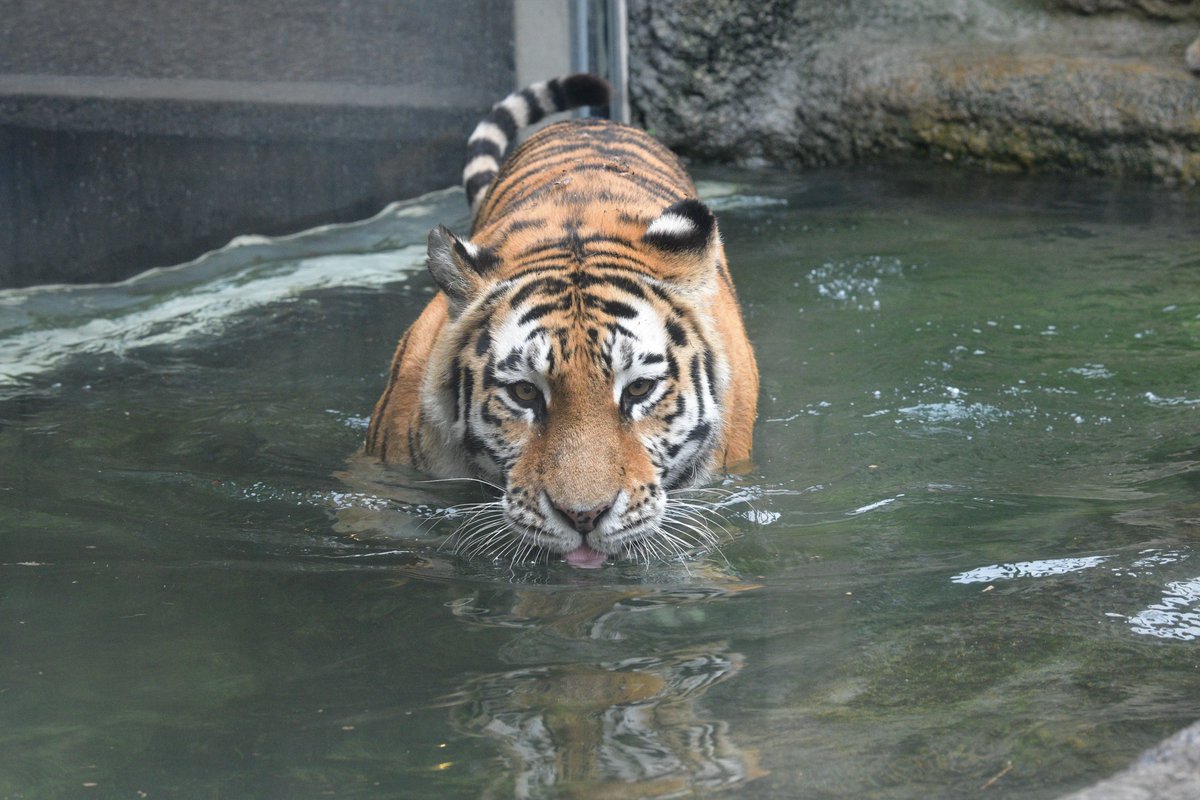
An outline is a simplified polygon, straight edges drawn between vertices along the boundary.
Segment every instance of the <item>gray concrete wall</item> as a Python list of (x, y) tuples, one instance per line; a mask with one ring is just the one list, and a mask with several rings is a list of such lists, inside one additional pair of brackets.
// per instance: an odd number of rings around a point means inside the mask
[(280, 234), (317, 224), (361, 218), (393, 200), (457, 182), (466, 134), (483, 112), (515, 85), (513, 0), (381, 0), (268, 2), (240, 0), (8, 0), (0, 17), (0, 287), (66, 281), (107, 281), (127, 277), (146, 268), (183, 261), (243, 233)]

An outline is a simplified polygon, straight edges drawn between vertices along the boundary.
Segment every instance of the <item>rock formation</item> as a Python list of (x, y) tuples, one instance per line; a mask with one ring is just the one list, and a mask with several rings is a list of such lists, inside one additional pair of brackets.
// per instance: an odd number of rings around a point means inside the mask
[(966, 162), (1004, 171), (1055, 171), (1155, 178), (1170, 183), (1195, 183), (1200, 177), (1200, 80), (1188, 70), (1190, 62), (1200, 62), (1200, 43), (1189, 45), (1200, 31), (1200, 2), (1175, 0), (1043, 0), (1037, 5), (1019, 0), (916, 0), (910, 3), (878, 3), (867, 0), (629, 0), (631, 96), (635, 120), (683, 154), (703, 160), (806, 166), (904, 156)]

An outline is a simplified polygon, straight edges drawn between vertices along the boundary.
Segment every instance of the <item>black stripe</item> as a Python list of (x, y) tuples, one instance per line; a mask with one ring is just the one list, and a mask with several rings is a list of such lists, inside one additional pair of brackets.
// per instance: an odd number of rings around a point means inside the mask
[[(526, 266), (510, 275), (497, 287), (490, 292), (485, 302), (493, 302), (516, 282), (527, 276), (541, 273), (562, 274), (566, 269), (561, 266)], [(655, 277), (644, 270), (616, 265), (602, 264), (604, 265), (588, 264), (589, 269), (599, 268), (632, 274), (640, 277), (651, 278)]]
[(556, 249), (542, 254), (536, 257), (522, 261), (522, 267), (526, 268), (530, 268), (542, 266), (549, 270), (560, 271), (568, 265), (566, 264), (567, 256), (560, 250)]
[(678, 347), (683, 347), (687, 345), (687, 336), (682, 326), (678, 324), (675, 320), (668, 320), (666, 323), (666, 329), (673, 343)]
[(462, 410), (459, 405), (461, 373), (460, 363), (457, 358), (453, 358), (450, 369), (446, 389), (453, 395), (454, 401), (454, 408), (453, 419), (456, 423), (462, 416)]
[(428, 464), (423, 452), (422, 439), (423, 411), (418, 408), (418, 411), (415, 424), (410, 428), (409, 449), (413, 465), (418, 469), (423, 471), (427, 471)]
[[(535, 255), (540, 255), (550, 251), (559, 251), (563, 248), (561, 239), (551, 239), (549, 240), (542, 240), (521, 251), (516, 257), (516, 261), (523, 261)], [(559, 256), (558, 252), (554, 253)]]
[(707, 440), (712, 431), (712, 427), (710, 423), (706, 421), (701, 421), (687, 434), (686, 441), (694, 442)]
[(481, 275), (485, 275), (495, 269), (499, 264), (499, 259), (497, 254), (491, 247), (479, 248), (474, 257), (468, 260), (474, 270)]
[(591, 273), (579, 273), (574, 279), (577, 286), (582, 289), (586, 289), (599, 285), (604, 285), (613, 287), (639, 299), (645, 300), (646, 295), (639, 283), (624, 276), (616, 276), (608, 275), (598, 276)]
[(640, 340), (640, 338), (632, 331), (619, 323), (611, 323), (608, 327), (611, 331), (634, 339)]
[(469, 423), (472, 407), (472, 402), (474, 390), (474, 377), (468, 367), (463, 367), (461, 371), (462, 377), (461, 381), (463, 389), (463, 413)]
[(508, 224), (505, 233), (508, 235), (530, 229), (538, 229), (546, 227), (547, 223), (546, 219), (532, 218), (516, 220)]
[(466, 183), (464, 187), (466, 192), (469, 203), (473, 203), (477, 197), (491, 182), (497, 173), (492, 170), (486, 170), (472, 176)]
[(699, 382), (700, 361), (699, 354), (693, 354), (689, 366), (689, 375), (695, 394), (697, 402), (697, 412), (700, 417), (704, 416), (706, 404), (704, 394), (701, 390)]
[(639, 259), (630, 258), (626, 259), (626, 263), (619, 263), (611, 261), (596, 260), (593, 253), (587, 266), (589, 270), (608, 270), (631, 274), (642, 278), (657, 279), (645, 262)]
[(464, 435), (463, 440), (464, 449), (472, 456), (476, 456), (481, 454), (485, 454), (494, 461), (496, 457), (494, 453), (487, 445), (485, 441), (472, 431), (468, 430)]
[(543, 108), (535, 93), (529, 88), (520, 90), (519, 94), (526, 102), (528, 110), (527, 115), (526, 125), (533, 125), (540, 121), (546, 115), (547, 110)]
[(561, 257), (565, 251), (578, 255), (593, 257), (598, 255), (635, 260), (627, 254), (599, 248), (583, 248), (596, 243), (610, 243), (626, 247), (633, 251), (634, 247), (633, 243), (623, 237), (605, 234), (595, 234), (580, 238), (577, 234), (569, 233), (560, 239), (544, 239), (530, 246), (517, 255), (514, 260), (522, 262), (530, 260), (532, 256), (553, 252), (556, 257)]
[(490, 409), (493, 398), (488, 396), (481, 407), (481, 419), (489, 425), (498, 426), (502, 424), (503, 420), (491, 413)]
[(514, 348), (504, 359), (497, 363), (497, 367), (502, 370), (511, 370), (517, 367), (520, 361), (522, 354), (520, 348)]
[(629, 247), (628, 251), (598, 247), (589, 249), (589, 256), (594, 259), (599, 258), (604, 258), (617, 260), (644, 266), (644, 262), (637, 251), (623, 240), (619, 240), (613, 237), (613, 241), (619, 244), (625, 245)]
[(489, 156), (499, 162), (503, 155), (504, 148), (493, 140), (482, 136), (481, 138), (470, 140), (467, 148), (466, 163), (470, 163), (475, 158), (481, 156)]
[(549, 303), (541, 304), (534, 306), (519, 319), (518, 324), (523, 325), (541, 318), (551, 313), (568, 309), (570, 306), (570, 301), (568, 297), (563, 299)]
[(568, 108), (569, 101), (562, 85), (558, 79), (553, 79), (547, 82), (547, 88), (550, 94), (556, 110), (560, 111)]
[(638, 314), (636, 310), (631, 306), (623, 302), (611, 300), (601, 300), (601, 307), (605, 313), (611, 316), (626, 319), (636, 318)]
[(554, 277), (544, 277), (536, 280), (529, 281), (510, 298), (510, 307), (514, 309), (526, 300), (535, 292), (544, 291), (548, 293), (565, 291), (569, 286), (566, 282)]
[(709, 391), (713, 394), (710, 395), (715, 399), (716, 395), (715, 360), (712, 350), (706, 348), (704, 360), (704, 369)]
[(500, 128), (509, 142), (515, 138), (519, 129), (515, 119), (510, 111), (502, 105), (496, 104), (486, 119)]
[(561, 80), (562, 89), (567, 98), (567, 105), (572, 106), (586, 105), (595, 107), (607, 104), (612, 93), (608, 83), (599, 77), (586, 73), (579, 73), (568, 76)]
[(676, 419), (684, 414), (686, 409), (686, 405), (682, 394), (676, 394), (675, 410), (663, 418), (663, 422), (670, 426)]
[(486, 390), (495, 387), (499, 385), (495, 377), (495, 359), (490, 359), (484, 364), (482, 379), (482, 388)]

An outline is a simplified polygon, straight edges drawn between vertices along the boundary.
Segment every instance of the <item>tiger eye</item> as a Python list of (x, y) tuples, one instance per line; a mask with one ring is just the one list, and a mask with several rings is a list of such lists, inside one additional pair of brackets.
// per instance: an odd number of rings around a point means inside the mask
[(508, 388), (510, 393), (514, 399), (523, 404), (533, 403), (541, 397), (540, 391), (533, 383), (526, 381), (522, 381), (512, 384)]
[(624, 390), (627, 396), (637, 399), (646, 396), (653, 388), (656, 382), (652, 380), (643, 378), (634, 380), (627, 385)]

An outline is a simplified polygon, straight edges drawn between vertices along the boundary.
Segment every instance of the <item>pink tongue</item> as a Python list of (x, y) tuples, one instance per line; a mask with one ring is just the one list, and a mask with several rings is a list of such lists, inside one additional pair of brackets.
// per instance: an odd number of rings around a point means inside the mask
[(569, 564), (575, 567), (588, 569), (601, 568), (607, 559), (607, 555), (601, 552), (592, 549), (585, 544), (578, 548), (564, 555), (564, 560)]

